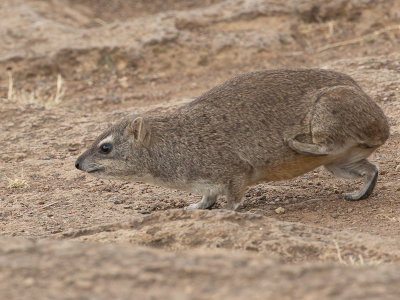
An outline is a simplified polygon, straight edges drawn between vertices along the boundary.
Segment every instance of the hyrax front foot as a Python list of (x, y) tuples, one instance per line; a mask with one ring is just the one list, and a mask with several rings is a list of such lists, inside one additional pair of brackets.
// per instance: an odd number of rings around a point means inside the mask
[(186, 210), (203, 209), (209, 209), (215, 204), (217, 197), (218, 196), (203, 196), (202, 200), (200, 202), (186, 206), (184, 209)]
[(203, 209), (207, 209), (207, 207), (206, 207), (199, 202), (200, 203), (191, 204), (185, 207), (184, 206), (184, 210), (190, 210)]
[(227, 209), (235, 211), (240, 207), (241, 202), (231, 203), (233, 202), (228, 202), (226, 206), (226, 210)]

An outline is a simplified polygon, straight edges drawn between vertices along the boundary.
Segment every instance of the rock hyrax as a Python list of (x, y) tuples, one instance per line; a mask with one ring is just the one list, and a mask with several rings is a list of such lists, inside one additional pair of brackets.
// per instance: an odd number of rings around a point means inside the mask
[(347, 200), (359, 200), (370, 196), (377, 180), (378, 171), (376, 166), (367, 160), (371, 153), (388, 139), (389, 129), (387, 119), (379, 107), (350, 76), (336, 72), (316, 69), (268, 70), (240, 75), (213, 88), (191, 102), (172, 113), (156, 116), (135, 116), (126, 118), (100, 135), (87, 151), (76, 160), (75, 167), (100, 178), (141, 181), (202, 194), (200, 203), (189, 205), (187, 209), (207, 209), (214, 204), (218, 195), (226, 195), (228, 209), (236, 209), (240, 203), (246, 187), (257, 183), (289, 179), (306, 173), (322, 165), (336, 176), (347, 178), (364, 177), (364, 183), (358, 191), (344, 195)]

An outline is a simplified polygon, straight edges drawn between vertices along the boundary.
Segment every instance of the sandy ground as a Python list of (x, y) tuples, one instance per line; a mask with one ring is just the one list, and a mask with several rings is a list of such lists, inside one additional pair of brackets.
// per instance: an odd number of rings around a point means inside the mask
[[(393, 0), (379, 1), (289, 1), (279, 3), (271, 0), (195, 1), (170, 0), (166, 1), (77, 1), (3, 0), (0, 4), (0, 121), (0, 138), (6, 145), (0, 153), (0, 299), (132, 299), (193, 299), (398, 299), (400, 294), (400, 174), (400, 2)], [(183, 211), (182, 207), (200, 200), (200, 196), (136, 182), (116, 182), (98, 180), (74, 169), (74, 161), (102, 130), (131, 112), (157, 114), (176, 109), (215, 85), (235, 75), (249, 71), (285, 67), (316, 67), (336, 70), (352, 75), (387, 114), (391, 127), (391, 137), (370, 159), (379, 165), (378, 183), (371, 197), (364, 201), (352, 202), (343, 200), (343, 194), (356, 188), (360, 182), (335, 178), (321, 168), (290, 181), (269, 183), (249, 187), (242, 205), (237, 212), (225, 211), (223, 196), (211, 211)], [(57, 80), (59, 73), (62, 78), (60, 97), (56, 100)], [(13, 84), (12, 95), (8, 100), (10, 76)], [(285, 213), (275, 212), (281, 206)]]

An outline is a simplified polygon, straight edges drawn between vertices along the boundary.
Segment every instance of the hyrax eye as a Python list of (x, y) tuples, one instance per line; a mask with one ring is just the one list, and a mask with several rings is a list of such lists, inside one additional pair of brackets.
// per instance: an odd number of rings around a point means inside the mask
[(111, 152), (112, 148), (112, 144), (108, 143), (104, 143), (106, 144), (102, 144), (100, 147), (99, 152), (103, 154), (107, 154)]

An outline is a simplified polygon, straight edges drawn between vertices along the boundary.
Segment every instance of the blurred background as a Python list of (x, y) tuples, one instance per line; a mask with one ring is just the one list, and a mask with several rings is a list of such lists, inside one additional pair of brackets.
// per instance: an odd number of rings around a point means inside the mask
[(205, 0), (201, 1), (187, 0), (148, 1), (142, 0), (2, 0), (0, 4), (0, 95), (5, 98), (8, 92), (9, 76), (5, 69), (11, 69), (14, 81), (13, 92), (20, 98), (37, 98), (30, 101), (49, 102), (55, 92), (58, 74), (63, 77), (63, 105), (76, 105), (81, 110), (101, 110), (116, 106), (121, 107), (161, 101), (176, 97), (193, 97), (218, 83), (239, 73), (269, 68), (322, 67), (337, 60), (381, 55), (387, 56), (400, 50), (400, 2), (396, 0), (295, 0), (288, 1), (262, 0)]

